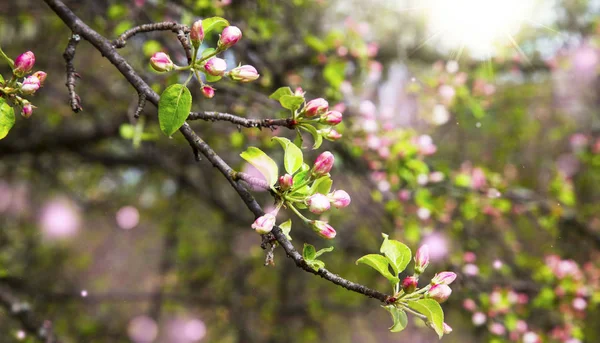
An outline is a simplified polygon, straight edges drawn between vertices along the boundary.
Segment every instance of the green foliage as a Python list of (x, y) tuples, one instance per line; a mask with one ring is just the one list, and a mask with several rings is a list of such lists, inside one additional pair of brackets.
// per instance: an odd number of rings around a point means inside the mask
[(392, 332), (399, 332), (403, 331), (406, 327), (408, 323), (408, 318), (406, 312), (396, 306), (392, 305), (385, 306), (381, 306), (384, 308), (392, 315), (393, 325), (388, 329)]
[(315, 246), (305, 243), (303, 250), (303, 257), (307, 264), (317, 272), (320, 268), (325, 268), (325, 264), (323, 261), (316, 259), (325, 253), (333, 251), (335, 249), (332, 247), (326, 248), (316, 251)]
[(211, 17), (202, 20), (202, 27), (205, 35), (208, 35), (210, 32), (219, 30), (224, 28), (230, 25), (228, 21), (226, 19), (219, 17)]
[(249, 147), (248, 149), (240, 154), (242, 158), (254, 166), (265, 178), (267, 183), (272, 186), (277, 182), (279, 173), (277, 164), (265, 153), (261, 150), (255, 147)]
[(356, 262), (356, 264), (362, 263), (367, 265), (371, 267), (377, 271), (386, 278), (394, 285), (399, 283), (399, 278), (393, 275), (389, 270), (389, 263), (390, 263), (388, 258), (384, 256), (376, 254), (369, 254), (359, 258)]
[(422, 299), (412, 302), (408, 302), (408, 306), (414, 310), (424, 315), (427, 319), (427, 324), (434, 329), (440, 339), (444, 334), (444, 330), (443, 326), (444, 322), (444, 314), (442, 309), (439, 303), (431, 299)]
[(192, 97), (188, 88), (182, 84), (173, 84), (165, 89), (161, 95), (159, 102), (158, 109), (159, 123), (161, 129), (165, 135), (170, 136), (178, 130), (184, 123), (189, 115), (192, 103)]
[(383, 234), (384, 240), (379, 251), (385, 255), (389, 262), (396, 275), (397, 275), (403, 271), (411, 260), (412, 255), (410, 248), (398, 241), (388, 239), (388, 234)]
[(7, 136), (8, 133), (15, 123), (15, 118), (14, 109), (2, 98), (0, 98), (0, 140)]
[(283, 137), (274, 137), (273, 140), (275, 140), (281, 145), (284, 150), (284, 164), (286, 172), (293, 175), (303, 164), (303, 155), (301, 150), (294, 144), (288, 139)]

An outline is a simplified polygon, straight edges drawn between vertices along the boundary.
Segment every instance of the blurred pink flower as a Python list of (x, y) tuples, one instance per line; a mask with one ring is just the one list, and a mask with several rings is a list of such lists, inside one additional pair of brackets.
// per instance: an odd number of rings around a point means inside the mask
[(429, 255), (431, 261), (438, 261), (446, 257), (448, 253), (448, 243), (446, 238), (442, 234), (438, 233), (433, 233), (426, 237), (425, 237), (421, 243), (423, 245), (429, 245)]
[(131, 229), (135, 227), (139, 224), (139, 212), (136, 207), (130, 206), (126, 206), (121, 208), (120, 208), (116, 214), (116, 219), (118, 226), (122, 229), (127, 230)]
[(134, 318), (129, 322), (128, 328), (127, 332), (130, 339), (136, 343), (150, 343), (154, 341), (157, 337), (158, 333), (158, 327), (155, 321), (151, 318), (147, 316), (142, 315)]
[(43, 235), (48, 239), (64, 239), (76, 235), (80, 227), (81, 221), (79, 209), (69, 200), (61, 198), (56, 198), (47, 202), (41, 211), (40, 224)]

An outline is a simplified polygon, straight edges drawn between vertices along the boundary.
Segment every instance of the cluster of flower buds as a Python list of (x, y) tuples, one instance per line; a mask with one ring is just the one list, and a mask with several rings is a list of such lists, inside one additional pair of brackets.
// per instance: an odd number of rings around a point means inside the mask
[[(237, 26), (226, 26), (221, 33), (216, 49), (209, 53), (199, 54), (199, 51), (206, 34), (202, 25), (202, 20), (197, 20), (193, 24), (190, 30), (189, 38), (194, 49), (194, 57), (199, 56), (190, 66), (184, 67), (178, 66), (174, 64), (169, 55), (163, 52), (156, 52), (150, 59), (150, 64), (153, 69), (158, 72), (168, 72), (174, 70), (191, 70), (198, 78), (200, 73), (206, 74), (206, 82), (213, 82), (217, 81), (222, 77), (228, 77), (234, 81), (243, 82), (250, 82), (258, 79), (260, 75), (254, 67), (250, 65), (242, 65), (227, 71), (227, 64), (225, 60), (215, 56), (236, 44), (242, 37), (242, 32)], [(212, 98), (215, 94), (215, 89), (207, 84), (202, 79), (197, 79), (201, 84), (202, 94), (207, 98)]]
[[(299, 118), (305, 118), (310, 121), (314, 120), (323, 125), (327, 126), (317, 132), (324, 138), (331, 141), (336, 141), (343, 136), (332, 127), (341, 123), (343, 116), (340, 110), (334, 109), (330, 110), (328, 102), (322, 98), (319, 98), (308, 101), (304, 107), (300, 112)], [(300, 88), (296, 93), (300, 93), (300, 96), (305, 95)]]
[[(28, 76), (33, 69), (35, 62), (35, 56), (33, 52), (27, 51), (16, 58), (14, 62), (12, 79), (4, 82), (0, 82), (0, 95), (18, 105), (22, 108), (21, 114), (27, 118), (31, 117), (34, 107), (29, 101), (21, 96), (33, 95), (38, 89), (42, 87), (47, 75), (44, 71), (37, 71)], [(24, 80), (19, 81), (20, 77)]]

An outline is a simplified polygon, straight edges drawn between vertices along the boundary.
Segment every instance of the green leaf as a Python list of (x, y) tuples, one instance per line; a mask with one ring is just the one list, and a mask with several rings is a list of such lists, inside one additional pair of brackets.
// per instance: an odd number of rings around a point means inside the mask
[(397, 275), (403, 271), (406, 267), (410, 261), (412, 257), (411, 250), (407, 246), (400, 242), (395, 240), (389, 240), (387, 234), (382, 234), (384, 238), (383, 242), (379, 251), (384, 254), (388, 259), (392, 268)]
[(280, 228), (285, 235), (286, 235), (287, 239), (291, 241), (292, 239), (292, 237), (290, 235), (292, 224), (292, 223), (291, 219), (288, 219), (287, 221), (279, 225)]
[(5, 81), (2, 75), (0, 73), (0, 83), (3, 83)]
[(266, 154), (261, 150), (255, 147), (250, 147), (239, 155), (248, 162), (258, 169), (261, 174), (265, 177), (267, 183), (272, 186), (277, 182), (278, 174), (278, 168), (276, 163)]
[(289, 174), (293, 174), (302, 166), (303, 162), (303, 156), (302, 151), (287, 138), (279, 137), (274, 137), (273, 139), (280, 143), (285, 152), (284, 157), (284, 163), (285, 169)]
[(216, 82), (222, 79), (222, 76), (216, 76), (205, 73), (206, 81), (210, 83)]
[(389, 305), (387, 306), (382, 306), (391, 314), (393, 321), (393, 325), (388, 329), (392, 332), (399, 332), (405, 329), (407, 325), (408, 318), (406, 313), (404, 310), (400, 309), (393, 305)]
[(296, 131), (296, 136), (293, 142), (298, 148), (302, 149), (303, 139), (301, 134), (299, 130)]
[(299, 172), (293, 176), (293, 184), (295, 185), (299, 185), (306, 180), (307, 176), (309, 176), (309, 170), (305, 170)]
[(333, 60), (328, 63), (325, 67), (323, 71), (323, 75), (325, 79), (333, 88), (338, 89), (341, 85), (345, 78), (346, 62), (338, 60)]
[(304, 97), (300, 96), (288, 95), (284, 95), (280, 97), (279, 101), (282, 107), (283, 107), (292, 111), (294, 111), (298, 110), (304, 101)]
[(202, 20), (202, 27), (205, 34), (206, 35), (213, 30), (221, 29), (226, 27), (230, 25), (228, 21), (226, 19), (219, 17), (211, 17)]
[(217, 50), (213, 48), (207, 48), (202, 51), (200, 58), (202, 60), (204, 59), (215, 52)]
[(307, 264), (316, 271), (317, 271), (321, 268), (323, 268), (325, 267), (325, 263), (323, 261), (317, 260), (310, 260), (306, 262), (308, 263)]
[(303, 252), (303, 258), (308, 261), (310, 260), (314, 260), (316, 257), (316, 251), (315, 247), (310, 244), (305, 243), (304, 245)]
[(290, 96), (294, 94), (291, 89), (290, 87), (280, 87), (280, 88), (270, 95), (269, 98), (279, 101), (283, 95), (288, 95)]
[(182, 126), (187, 118), (191, 109), (192, 101), (192, 97), (190, 92), (187, 87), (181, 84), (175, 84), (166, 88), (161, 95), (159, 102), (158, 109), (159, 123), (161, 129), (165, 135), (170, 136)]
[(387, 258), (381, 255), (375, 254), (369, 254), (359, 258), (356, 262), (356, 264), (362, 263), (368, 265), (376, 270), (385, 277), (393, 284), (397, 284), (399, 281), (398, 277), (391, 274), (388, 267), (389, 266), (389, 262)]
[(332, 185), (332, 181), (330, 177), (326, 175), (325, 175), (314, 181), (313, 185), (311, 186), (310, 193), (311, 195), (316, 193), (320, 193), (324, 195), (328, 194)]
[(444, 314), (442, 309), (439, 303), (434, 300), (430, 299), (421, 299), (421, 300), (410, 302), (408, 302), (408, 306), (412, 309), (426, 316), (428, 321), (427, 322), (428, 325), (433, 328), (440, 338), (443, 336), (444, 332), (443, 328), (444, 318)]
[(328, 247), (330, 248), (326, 248), (320, 249), (320, 250), (316, 252), (315, 257), (316, 258), (320, 256), (325, 253), (330, 252), (334, 250), (334, 247)]
[(318, 52), (324, 52), (328, 50), (328, 48), (327, 44), (317, 37), (312, 35), (308, 35), (304, 37), (305, 44), (312, 48), (313, 49)]
[(308, 132), (313, 136), (314, 142), (312, 149), (318, 149), (321, 145), (323, 141), (321, 134), (319, 134), (317, 130), (314, 126), (308, 124), (304, 124), (300, 126), (298, 126), (302, 129), (303, 129)]
[(14, 109), (2, 98), (0, 98), (0, 140), (7, 136), (8, 133), (15, 123), (15, 118)]

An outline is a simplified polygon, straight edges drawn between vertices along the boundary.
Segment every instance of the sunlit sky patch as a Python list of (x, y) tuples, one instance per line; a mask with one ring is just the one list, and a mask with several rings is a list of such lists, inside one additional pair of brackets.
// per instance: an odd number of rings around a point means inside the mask
[(411, 6), (412, 1), (398, 1), (398, 9), (402, 12), (424, 17), (427, 23), (428, 37), (421, 43), (421, 47), (428, 45), (449, 53), (458, 60), (466, 50), (470, 56), (484, 59), (496, 55), (499, 47), (512, 46), (523, 58), (527, 59), (518, 42), (518, 34), (525, 29), (539, 29), (553, 31), (549, 26), (552, 20), (552, 1), (524, 0), (422, 0), (415, 6)]

